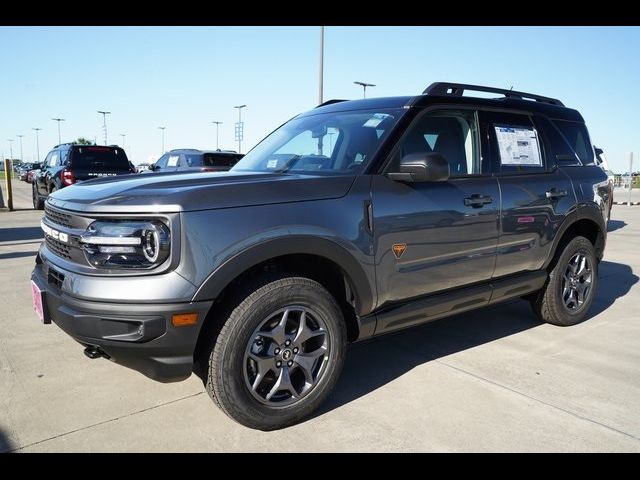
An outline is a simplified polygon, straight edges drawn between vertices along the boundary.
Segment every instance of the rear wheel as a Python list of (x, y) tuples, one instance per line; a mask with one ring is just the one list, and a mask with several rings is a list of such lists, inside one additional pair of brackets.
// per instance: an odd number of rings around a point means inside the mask
[(307, 278), (290, 276), (262, 281), (232, 312), (226, 321), (209, 353), (209, 369), (206, 379), (206, 389), (212, 398), (229, 417), (250, 428), (270, 430), (286, 427), (302, 420), (318, 408), (332, 390), (341, 372), (346, 350), (346, 328), (341, 311), (332, 295), (319, 283)]
[(34, 209), (39, 210), (43, 210), (44, 208), (44, 202), (40, 197), (37, 191), (37, 186), (36, 188), (35, 180), (33, 184), (32, 182), (32, 200)]
[(531, 304), (534, 311), (540, 319), (546, 322), (561, 326), (575, 325), (584, 319), (594, 299), (597, 286), (598, 265), (593, 245), (588, 239), (578, 236), (573, 239), (567, 244), (549, 275), (547, 282), (541, 291), (532, 298)]

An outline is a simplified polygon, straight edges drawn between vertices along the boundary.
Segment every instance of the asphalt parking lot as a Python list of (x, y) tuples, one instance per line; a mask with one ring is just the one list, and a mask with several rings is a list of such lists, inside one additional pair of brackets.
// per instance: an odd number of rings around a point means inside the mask
[(103, 359), (88, 360), (79, 345), (54, 325), (41, 325), (32, 310), (29, 277), (40, 239), (39, 220), (42, 213), (31, 210), (28, 184), (16, 184), (16, 212), (0, 212), (0, 452), (225, 451), (403, 451), (613, 451), (640, 452), (640, 301), (640, 206), (614, 206), (606, 255), (601, 265), (599, 291), (588, 320), (578, 326), (563, 328), (538, 323), (524, 301), (517, 301), (450, 318), (350, 347), (346, 368), (331, 398), (314, 418), (287, 430), (287, 441), (280, 432), (256, 432), (234, 423), (212, 404), (197, 376), (177, 384), (161, 384)]

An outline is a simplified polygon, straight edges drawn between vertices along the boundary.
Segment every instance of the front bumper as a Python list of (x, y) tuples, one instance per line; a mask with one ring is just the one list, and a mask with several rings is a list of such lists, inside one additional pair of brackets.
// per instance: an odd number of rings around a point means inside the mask
[[(31, 278), (44, 293), (45, 308), (51, 320), (70, 336), (83, 345), (98, 347), (112, 361), (140, 372), (153, 379), (164, 382), (180, 381), (189, 377), (193, 369), (193, 354), (200, 329), (213, 301), (174, 303), (155, 303), (133, 304), (105, 302), (75, 298), (63, 290), (60, 276), (72, 276), (75, 283), (96, 281), (95, 277), (74, 274), (43, 263), (38, 260)], [(198, 325), (174, 327), (171, 322), (172, 314), (198, 312)], [(123, 277), (120, 282), (128, 282)]]

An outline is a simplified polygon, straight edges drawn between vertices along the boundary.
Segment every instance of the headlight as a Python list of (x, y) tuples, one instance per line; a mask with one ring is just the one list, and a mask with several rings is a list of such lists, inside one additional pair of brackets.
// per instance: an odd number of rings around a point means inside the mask
[(167, 226), (159, 220), (132, 220), (128, 221), (106, 220), (99, 220), (92, 223), (81, 237), (80, 240), (88, 260), (94, 267), (108, 269), (153, 269), (166, 261), (170, 253), (170, 232)]

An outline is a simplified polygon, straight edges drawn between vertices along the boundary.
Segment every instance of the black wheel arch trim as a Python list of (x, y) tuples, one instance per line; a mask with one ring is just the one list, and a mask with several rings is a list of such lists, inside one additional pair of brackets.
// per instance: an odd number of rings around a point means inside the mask
[(342, 271), (355, 298), (355, 309), (358, 316), (365, 315), (373, 311), (375, 300), (368, 276), (356, 258), (345, 248), (330, 240), (319, 237), (313, 237), (302, 235), (292, 235), (285, 238), (281, 237), (268, 240), (252, 246), (235, 255), (220, 266), (207, 277), (194, 296), (192, 301), (213, 300), (237, 277), (254, 266), (269, 260), (286, 255), (305, 254), (322, 257), (336, 264)]
[[(567, 215), (557, 232), (554, 238), (551, 253), (542, 267), (546, 269), (550, 264), (556, 255), (558, 246), (562, 238), (568, 229), (577, 222), (581, 220), (589, 220), (594, 222), (597, 226), (604, 240), (606, 241), (606, 234), (607, 230), (605, 222), (599, 207), (595, 203), (583, 204)], [(597, 251), (598, 260), (600, 260), (604, 251), (604, 244), (598, 253)]]

